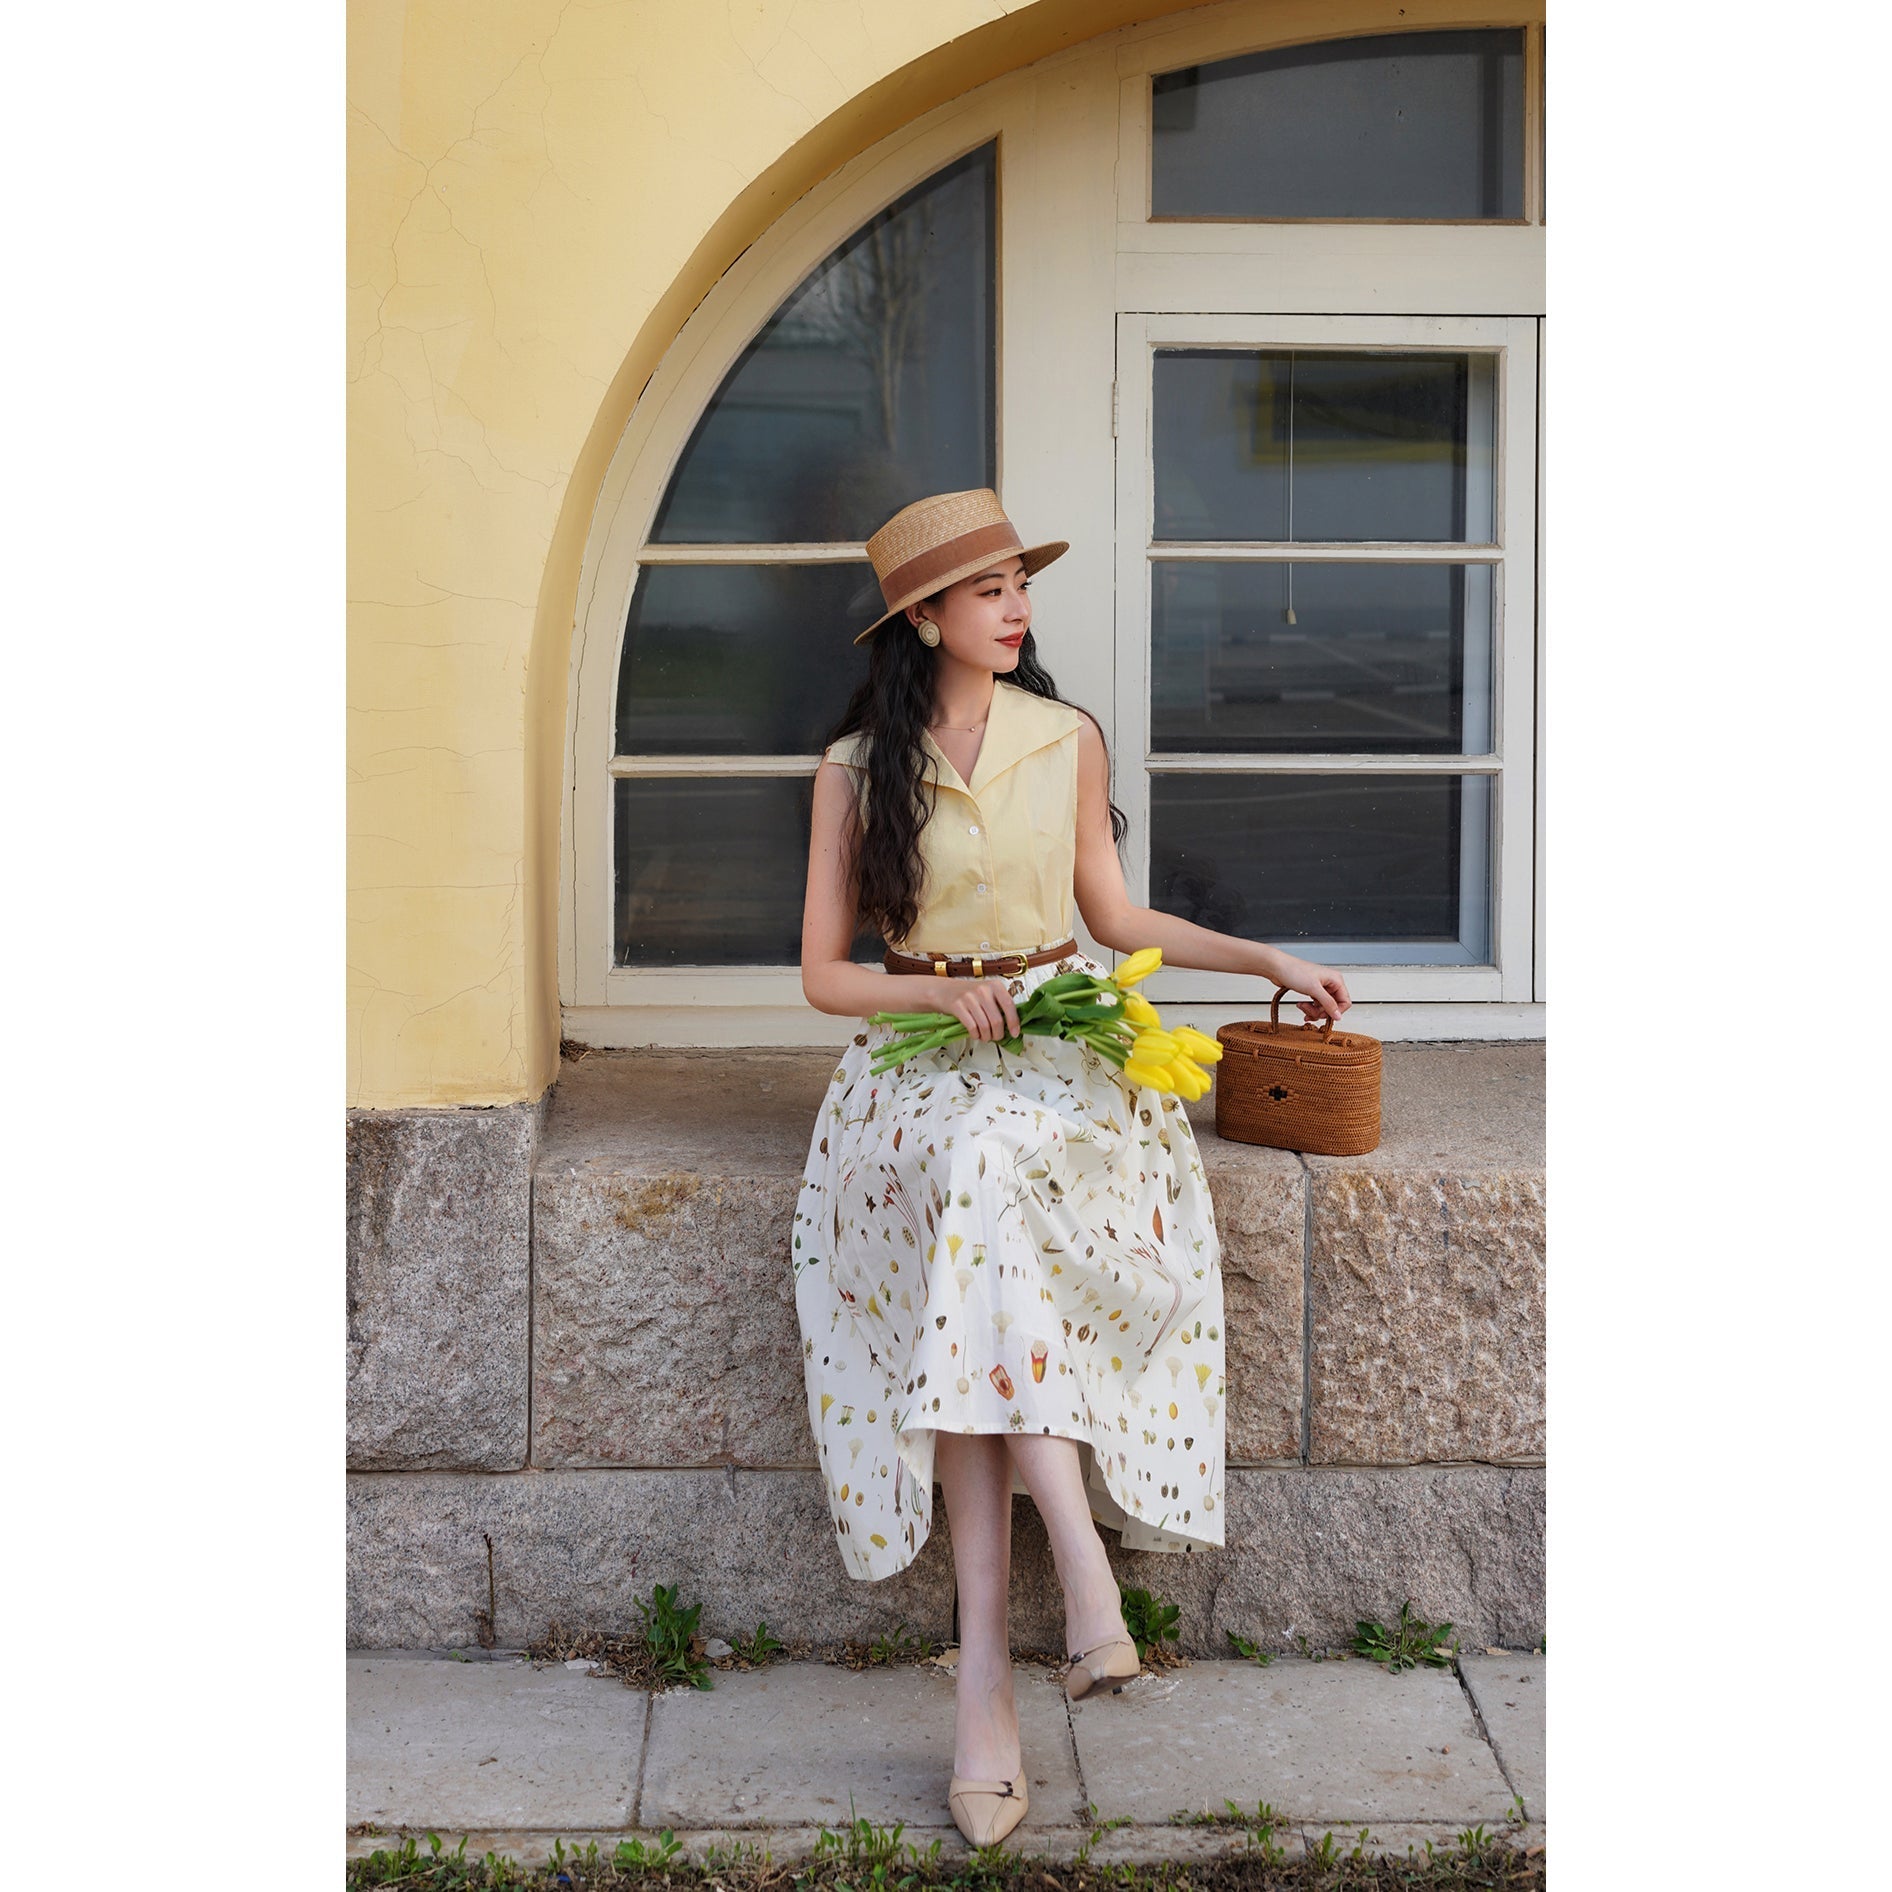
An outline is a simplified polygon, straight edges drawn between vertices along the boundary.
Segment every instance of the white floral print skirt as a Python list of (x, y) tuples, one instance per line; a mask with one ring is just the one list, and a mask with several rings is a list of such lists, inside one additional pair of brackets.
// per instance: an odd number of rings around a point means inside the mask
[[(1131, 1083), (1107, 1060), (1080, 1044), (1031, 1036), (1019, 1052), (965, 1039), (875, 1076), (868, 1064), (891, 1030), (864, 1024), (839, 1059), (814, 1127), (793, 1226), (792, 1262), (810, 1419), (842, 1560), (852, 1576), (877, 1581), (908, 1566), (931, 1534), (936, 1432), (1049, 1434), (1077, 1440), (1092, 1511), (1130, 1549), (1187, 1552), (1223, 1544), (1226, 1388), (1219, 1244), (1206, 1177), (1181, 1100)], [(1110, 969), (1078, 952), (1007, 981), (1015, 998), (1061, 971)]]

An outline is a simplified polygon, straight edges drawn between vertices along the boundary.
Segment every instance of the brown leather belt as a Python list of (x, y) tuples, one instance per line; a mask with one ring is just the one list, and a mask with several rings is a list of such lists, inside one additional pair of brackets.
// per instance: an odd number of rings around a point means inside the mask
[(979, 978), (1021, 976), (1027, 967), (1041, 965), (1080, 951), (1073, 939), (1032, 953), (1002, 952), (986, 955), (968, 955), (923, 957), (903, 954), (888, 948), (882, 962), (889, 973)]

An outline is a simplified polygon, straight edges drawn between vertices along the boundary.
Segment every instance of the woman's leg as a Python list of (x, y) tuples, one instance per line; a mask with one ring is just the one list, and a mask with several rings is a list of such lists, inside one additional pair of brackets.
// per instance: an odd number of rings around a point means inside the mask
[(955, 1563), (960, 1641), (956, 1677), (955, 1774), (981, 1780), (1013, 1779), (1020, 1771), (1021, 1759), (1008, 1631), (1011, 1530), (1010, 1463), (1003, 1438), (995, 1434), (964, 1434), (941, 1430), (936, 1434), (935, 1465), (947, 1508)]
[(1075, 1440), (1047, 1435), (1011, 1435), (1001, 1440), (1015, 1457), (1025, 1483), (1045, 1523), (1065, 1601), (1067, 1655), (1086, 1652), (1109, 1637), (1125, 1633), (1117, 1584), (1085, 1493), (1079, 1444)]

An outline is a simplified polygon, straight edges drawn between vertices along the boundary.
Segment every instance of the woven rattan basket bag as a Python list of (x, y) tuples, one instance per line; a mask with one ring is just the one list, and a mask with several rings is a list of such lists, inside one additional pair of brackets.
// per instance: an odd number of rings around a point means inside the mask
[(1372, 1151), (1381, 1139), (1381, 1042), (1365, 1034), (1333, 1031), (1331, 1018), (1308, 1024), (1280, 1022), (1281, 990), (1275, 991), (1268, 1020), (1233, 1021), (1218, 1028), (1215, 1036), (1224, 1049), (1214, 1084), (1216, 1132), (1222, 1138), (1312, 1154), (1351, 1155)]

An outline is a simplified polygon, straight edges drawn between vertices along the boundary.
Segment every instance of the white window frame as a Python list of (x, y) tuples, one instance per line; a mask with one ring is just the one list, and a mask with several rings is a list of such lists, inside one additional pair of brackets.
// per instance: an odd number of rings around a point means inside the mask
[[(1342, 966), (1355, 999), (1389, 1001), (1529, 1001), (1531, 992), (1534, 682), (1536, 323), (1530, 317), (1166, 315), (1124, 314), (1119, 317), (1117, 768), (1117, 799), (1131, 822), (1128, 867), (1139, 903), (1149, 904), (1150, 774), (1484, 774), (1493, 778), (1489, 842), (1492, 959), (1485, 965), (1353, 962), (1337, 946), (1309, 944), (1308, 955)], [(1495, 358), (1493, 449), (1494, 540), (1486, 543), (1388, 542), (1221, 543), (1153, 540), (1152, 395), (1153, 356), (1165, 348), (1272, 348), (1489, 354)], [(1307, 563), (1324, 560), (1490, 565), (1493, 571), (1490, 744), (1478, 754), (1157, 754), (1150, 747), (1150, 610), (1153, 566), (1182, 559)], [(1239, 976), (1178, 968), (1163, 981), (1171, 1000), (1253, 1000), (1253, 980)]]
[[(642, 566), (659, 562), (863, 559), (864, 545), (669, 547), (646, 542), (669, 479), (708, 401), (755, 334), (812, 269), (873, 216), (954, 159), (998, 139), (998, 488), (1022, 532), (1072, 540), (1072, 551), (1037, 582), (1039, 645), (1061, 691), (1097, 713), (1110, 734), (1118, 805), (1144, 770), (1144, 750), (1120, 724), (1118, 483), (1119, 327), (1124, 318), (1225, 316), (1276, 325), (1289, 316), (1416, 319), (1539, 318), (1545, 302), (1541, 197), (1541, 0), (1492, 15), (1434, 1), (1232, 0), (1083, 42), (971, 92), (905, 126), (806, 193), (734, 263), (684, 325), (639, 399), (607, 471), (584, 556), (574, 634), (561, 821), (560, 994), (566, 1035), (597, 1045), (841, 1043), (854, 1026), (806, 1007), (797, 967), (620, 968), (613, 964), (611, 813), (614, 781), (624, 775), (812, 775), (818, 756), (617, 758), (614, 754), (616, 675), (631, 598)], [(1363, 34), (1491, 24), (1526, 27), (1526, 223), (1151, 222), (1147, 216), (1150, 75), (1269, 47)], [(1459, 1001), (1433, 980), (1420, 999), (1363, 1004), (1356, 1022), (1390, 1037), (1540, 1036), (1542, 1015), (1512, 983), (1518, 953), (1504, 933), (1498, 996)], [(1234, 1000), (1192, 1002), (1185, 1010), (1198, 1024), (1253, 1014), (1253, 981)], [(1527, 779), (1532, 761), (1510, 704), (1506, 778)], [(1126, 872), (1141, 857), (1146, 819), (1126, 845)], [(1507, 856), (1508, 900), (1521, 871)]]

